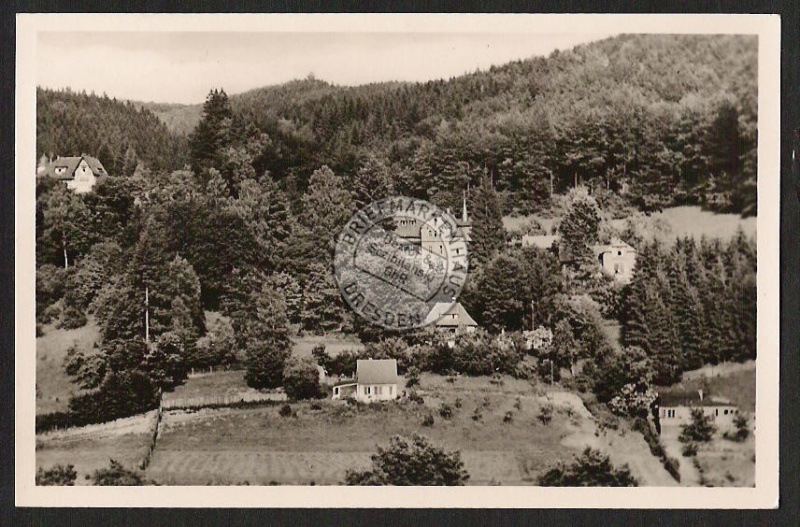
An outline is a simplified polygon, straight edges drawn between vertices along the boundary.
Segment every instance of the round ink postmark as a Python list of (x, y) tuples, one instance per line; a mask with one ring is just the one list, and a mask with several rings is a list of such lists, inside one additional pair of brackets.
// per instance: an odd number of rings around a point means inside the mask
[(345, 300), (355, 312), (371, 323), (391, 329), (415, 329), (435, 323), (445, 310), (441, 310), (441, 304), (453, 305), (466, 282), (468, 264), (466, 237), (454, 218), (447, 212), (424, 200), (400, 196), (373, 202), (354, 214), (343, 228), (337, 242), (334, 263), (335, 278)]

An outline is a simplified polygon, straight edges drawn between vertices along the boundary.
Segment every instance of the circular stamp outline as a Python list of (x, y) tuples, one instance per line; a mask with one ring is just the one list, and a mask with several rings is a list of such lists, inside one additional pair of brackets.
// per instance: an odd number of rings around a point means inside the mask
[[(352, 215), (342, 230), (337, 241), (334, 259), (334, 276), (343, 298), (354, 312), (369, 322), (393, 330), (422, 328), (437, 322), (456, 301), (466, 282), (468, 267), (467, 243), (453, 216), (425, 200), (403, 196), (396, 196), (372, 202)], [(444, 267), (444, 275), (433, 285), (434, 275), (429, 267), (427, 273), (420, 269), (409, 269), (414, 263), (403, 262), (404, 268), (410, 271), (402, 277), (411, 279), (411, 287), (403, 287), (403, 282), (381, 276), (382, 272), (372, 272), (359, 264), (358, 257), (368, 251), (379, 259), (384, 258), (386, 265), (384, 272), (388, 273), (392, 264), (400, 265), (394, 252), (390, 258), (367, 242), (377, 235), (384, 242), (388, 242), (422, 258), (429, 264), (438, 257)], [(399, 218), (416, 220), (420, 228), (420, 245), (412, 244), (398, 235), (381, 227), (382, 222)], [(441, 255), (424, 247), (422, 234), (427, 226), (429, 235), (439, 235), (425, 240), (439, 246)], [(437, 304), (447, 303), (447, 309), (436, 308)], [(415, 294), (415, 287), (428, 294)], [(397, 308), (398, 304), (407, 309)]]

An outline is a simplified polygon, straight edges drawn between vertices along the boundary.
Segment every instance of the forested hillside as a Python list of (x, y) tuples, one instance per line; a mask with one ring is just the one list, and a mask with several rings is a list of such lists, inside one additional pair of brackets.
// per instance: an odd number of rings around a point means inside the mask
[(187, 160), (185, 144), (185, 139), (176, 136), (151, 112), (138, 108), (130, 102), (83, 93), (37, 89), (37, 157), (72, 156), (86, 154), (99, 158), (111, 175), (131, 175), (140, 161), (155, 171), (171, 171), (182, 167)]
[[(313, 78), (260, 89), (230, 97), (234, 118), (242, 131), (266, 133), (269, 139), (255, 164), (257, 173), (268, 169), (273, 177), (304, 190), (311, 172), (323, 164), (350, 178), (368, 157), (376, 157), (389, 168), (398, 192), (432, 199), (442, 205), (455, 205), (468, 182), (475, 186), (484, 171), (490, 175), (505, 202), (505, 212), (528, 212), (546, 205), (551, 191), (562, 192), (578, 183), (623, 192), (639, 209), (650, 210), (674, 204), (702, 204), (714, 210), (755, 214), (757, 121), (757, 38), (740, 36), (623, 35), (548, 56), (524, 60), (444, 81), (421, 83), (387, 83), (355, 87), (337, 87)], [(181, 133), (199, 120), (199, 106), (152, 108)]]

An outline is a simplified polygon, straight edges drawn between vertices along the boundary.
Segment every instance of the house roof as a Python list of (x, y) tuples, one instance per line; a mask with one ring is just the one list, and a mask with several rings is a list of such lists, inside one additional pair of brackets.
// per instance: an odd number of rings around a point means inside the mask
[[(81, 160), (85, 160), (87, 164), (95, 176), (105, 175), (107, 174), (101, 162), (96, 158), (86, 155), (76, 156), (58, 157), (47, 165), (45, 170), (45, 174), (56, 179), (63, 180), (73, 179), (75, 171), (80, 164)], [(65, 170), (60, 174), (56, 174), (56, 169), (64, 166)]]
[(409, 239), (409, 238), (420, 240), (420, 230), (422, 226), (422, 223), (419, 219), (401, 216), (397, 216), (394, 218), (395, 222), (395, 233), (398, 237)]
[(636, 252), (635, 248), (625, 242), (618, 239), (614, 237), (609, 244), (602, 244), (594, 245), (593, 248), (595, 254), (599, 256), (601, 254), (622, 248), (624, 248), (629, 252)]
[(691, 390), (664, 390), (658, 392), (658, 402), (660, 407), (677, 407), (681, 406), (690, 407), (729, 406), (731, 407), (736, 406), (729, 400), (722, 397), (706, 394), (701, 398), (699, 391)]
[[(436, 326), (443, 327), (477, 326), (477, 323), (459, 302), (450, 303), (446, 302), (439, 302), (434, 305), (425, 320), (426, 324), (431, 324), (435, 323)], [(446, 316), (456, 314), (456, 317)]]
[(393, 384), (397, 383), (397, 361), (394, 359), (377, 359), (373, 360), (370, 359), (366, 360), (357, 360), (357, 379), (359, 384)]

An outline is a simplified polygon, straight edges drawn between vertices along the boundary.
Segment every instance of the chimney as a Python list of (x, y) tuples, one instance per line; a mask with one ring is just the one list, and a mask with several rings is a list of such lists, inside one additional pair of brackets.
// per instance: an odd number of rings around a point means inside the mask
[(701, 401), (703, 401), (703, 390), (701, 389), (699, 389), (698, 392), (700, 400)]

